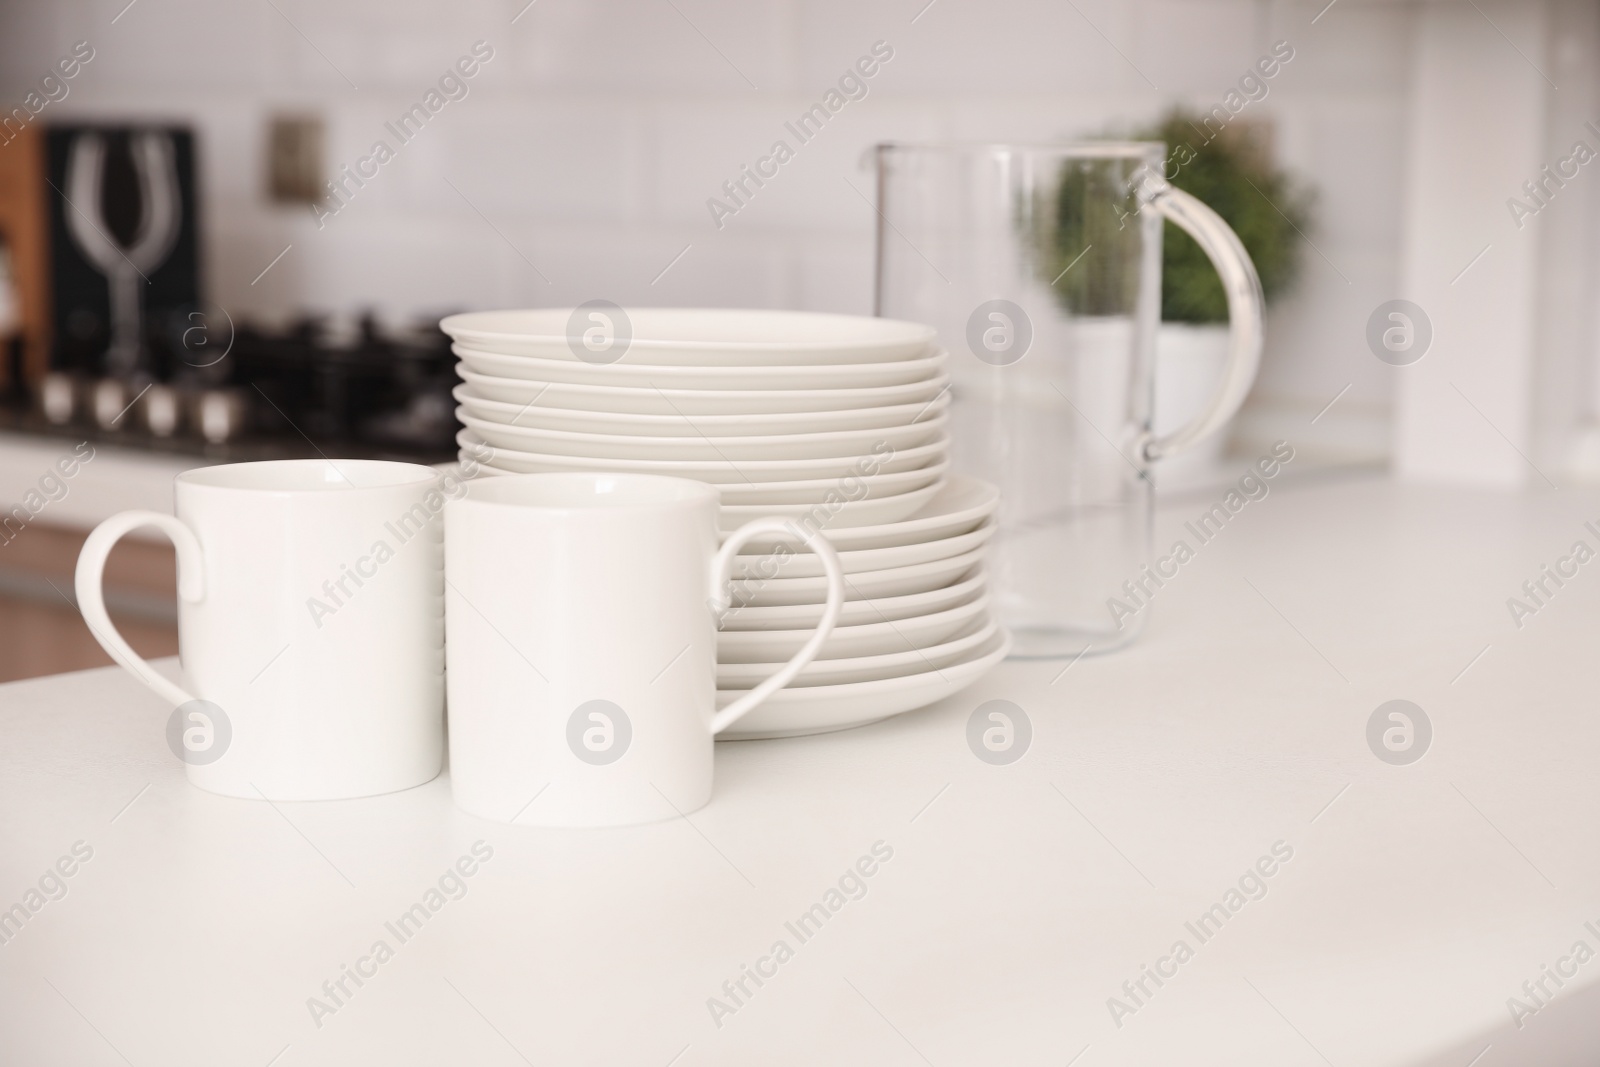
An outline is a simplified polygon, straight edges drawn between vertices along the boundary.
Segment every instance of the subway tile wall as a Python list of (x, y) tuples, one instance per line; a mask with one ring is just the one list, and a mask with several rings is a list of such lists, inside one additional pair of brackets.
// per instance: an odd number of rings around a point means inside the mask
[[(1390, 380), (1361, 344), (1369, 309), (1396, 294), (1412, 17), (1408, 4), (1272, 0), (984, 0), (449, 0), (134, 0), (13, 1), (0, 10), (0, 92), (7, 108), (76, 40), (90, 40), (97, 55), (44, 118), (176, 118), (199, 130), (209, 295), (236, 315), (273, 319), (307, 309), (351, 312), (368, 306), (396, 319), (456, 308), (571, 303), (600, 296), (626, 303), (768, 306), (870, 312), (874, 208), (864, 150), (880, 139), (1044, 140), (1090, 135), (1148, 120), (1176, 101), (1210, 108), (1275, 40), (1290, 40), (1296, 56), (1246, 114), (1272, 122), (1278, 157), (1317, 190), (1316, 226), (1307, 234), (1301, 286), (1271, 310), (1269, 345), (1254, 404), (1274, 412), (1315, 412), (1348, 383), (1340, 408), (1384, 431)], [(265, 126), (273, 113), (317, 112), (327, 121), (329, 165), (352, 163), (477, 40), (495, 49), (463, 100), (451, 102), (321, 229), (308, 210), (272, 206), (265, 197)], [(719, 231), (705, 203), (879, 39), (895, 50), (869, 87)]]

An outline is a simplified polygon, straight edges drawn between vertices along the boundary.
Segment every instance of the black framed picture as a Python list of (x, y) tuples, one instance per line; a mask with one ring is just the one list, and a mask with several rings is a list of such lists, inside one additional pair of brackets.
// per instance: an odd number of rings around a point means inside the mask
[(188, 317), (200, 304), (194, 137), (190, 130), (178, 126), (62, 125), (48, 130), (46, 163), (51, 197), (51, 271), (53, 334), (52, 366), (57, 369), (118, 376), (167, 378)]

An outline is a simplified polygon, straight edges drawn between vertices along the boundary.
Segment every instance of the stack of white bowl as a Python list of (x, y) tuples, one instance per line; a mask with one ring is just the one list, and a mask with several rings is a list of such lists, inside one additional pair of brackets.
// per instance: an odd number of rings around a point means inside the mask
[[(724, 737), (781, 736), (855, 726), (936, 701), (976, 679), (1005, 654), (1010, 641), (990, 612), (981, 552), (992, 531), (997, 491), (972, 479), (948, 477), (948, 381), (931, 327), (892, 320), (796, 312), (596, 307), (469, 313), (443, 320), (458, 358), (462, 456), (485, 474), (590, 471), (654, 473), (702, 480), (720, 487), (724, 530), (759, 516), (787, 516), (825, 532), (840, 551), (847, 574), (848, 607), (818, 658), (798, 679), (734, 726)], [(744, 548), (733, 603), (719, 631), (719, 701), (727, 703), (771, 673), (798, 648), (819, 616), (825, 587), (816, 556), (758, 541)]]

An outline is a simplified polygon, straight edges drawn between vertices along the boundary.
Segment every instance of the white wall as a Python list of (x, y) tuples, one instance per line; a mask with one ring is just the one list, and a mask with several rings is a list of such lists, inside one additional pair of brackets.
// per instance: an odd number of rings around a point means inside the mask
[[(919, 14), (926, 0), (538, 0), (511, 24), (526, 0), (236, 0), (136, 0), (13, 0), (0, 11), (0, 86), (7, 108), (74, 40), (89, 39), (98, 55), (46, 117), (170, 117), (192, 121), (200, 132), (210, 294), (237, 316), (374, 305), (394, 316), (448, 308), (585, 301), (771, 306), (870, 312), (873, 217), (862, 151), (880, 138), (1041, 139), (1087, 134), (1148, 119), (1176, 100), (1211, 107), (1276, 39), (1289, 39), (1297, 55), (1248, 114), (1274, 119), (1281, 158), (1320, 191), (1301, 289), (1272, 313), (1267, 359), (1245, 435), (1277, 435), (1290, 423), (1296, 440), (1361, 453), (1385, 447), (1392, 378), (1364, 347), (1362, 330), (1370, 309), (1396, 293), (1413, 15), (1406, 5), (1341, 0), (1312, 24), (1323, 3), (1258, 0), (937, 1)], [(271, 207), (263, 194), (265, 123), (273, 111), (314, 109), (328, 118), (331, 162), (351, 162), (476, 39), (496, 49), (467, 99), (451, 104), (321, 232), (307, 211)], [(862, 102), (852, 104), (719, 233), (704, 203), (879, 38), (896, 50)], [(1348, 383), (1351, 389), (1314, 428), (1308, 420)], [(295, 247), (256, 285), (250, 281), (289, 243)], [(657, 282), (651, 282), (687, 244), (691, 250)]]
[[(1416, 67), (1416, 126), (1408, 185), (1407, 242), (1402, 264), (1407, 297), (1419, 303), (1434, 325), (1430, 357), (1398, 370), (1397, 452), (1399, 473), (1415, 479), (1473, 479), (1508, 485), (1522, 484), (1527, 473), (1536, 341), (1540, 226), (1518, 233), (1509, 222), (1503, 199), (1538, 170), (1545, 137), (1546, 79), (1526, 53), (1540, 54), (1547, 27), (1541, 5), (1527, 5), (1535, 17), (1510, 26), (1521, 46), (1486, 48), (1497, 35), (1488, 18), (1513, 16), (1516, 4), (1489, 4), (1487, 14), (1459, 5), (1432, 5), (1425, 22)], [(1467, 267), (1487, 247), (1480, 262)]]

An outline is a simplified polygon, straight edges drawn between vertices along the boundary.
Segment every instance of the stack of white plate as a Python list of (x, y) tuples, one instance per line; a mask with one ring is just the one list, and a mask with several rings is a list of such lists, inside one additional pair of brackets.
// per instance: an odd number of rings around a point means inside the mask
[[(891, 320), (797, 312), (603, 308), (477, 312), (445, 318), (440, 327), (453, 338), (463, 384), (456, 388), (462, 455), (485, 474), (592, 471), (666, 474), (714, 483), (721, 490), (724, 531), (762, 515), (799, 518), (827, 533), (845, 561), (849, 604), (819, 658), (799, 677), (722, 737), (761, 737), (816, 732), (860, 724), (936, 701), (974, 680), (1005, 653), (1010, 639), (991, 616), (981, 560), (998, 494), (983, 482), (948, 478), (947, 379), (932, 327)], [(820, 618), (824, 586), (818, 559), (800, 550), (775, 569), (774, 546), (753, 542), (740, 558), (745, 570), (719, 637), (719, 698), (724, 704), (771, 673), (805, 641), (804, 629)]]
[[(840, 492), (848, 498), (829, 525), (848, 526), (896, 521), (917, 511), (936, 493), (947, 469), (947, 379), (932, 327), (890, 320), (796, 312), (654, 309), (547, 310), (468, 313), (448, 318), (440, 325), (454, 339), (463, 383), (455, 392), (464, 429), (458, 442), (490, 472), (617, 471), (676, 475), (716, 483), (722, 488), (725, 529), (759, 515), (799, 516)], [(592, 322), (602, 322), (600, 343), (577, 331)]]
[[(908, 519), (881, 524), (824, 530), (841, 557), (846, 578), (846, 601), (841, 618), (814, 661), (793, 681), (719, 736), (732, 739), (790, 736), (858, 726), (936, 702), (967, 687), (1005, 657), (1011, 636), (995, 622), (983, 552), (994, 530), (999, 491), (987, 482), (959, 475), (949, 478), (932, 499)], [(722, 618), (718, 648), (719, 704), (725, 705), (769, 675), (801, 647), (822, 615), (825, 587), (820, 560), (801, 550), (779, 557), (776, 543), (754, 540), (738, 556), (732, 592), (733, 608)]]

